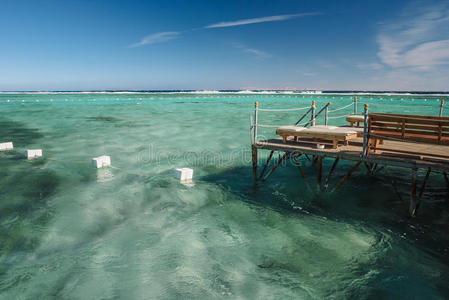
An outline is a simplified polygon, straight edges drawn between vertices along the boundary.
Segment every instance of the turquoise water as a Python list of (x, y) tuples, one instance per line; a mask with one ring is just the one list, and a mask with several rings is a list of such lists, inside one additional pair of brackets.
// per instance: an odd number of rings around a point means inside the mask
[[(0, 299), (65, 299), (232, 298), (265, 299), (297, 298), (312, 299), (423, 298), (444, 299), (449, 297), (448, 236), (449, 206), (442, 176), (433, 173), (417, 219), (407, 219), (388, 182), (379, 175), (372, 176), (360, 167), (340, 190), (332, 194), (310, 194), (291, 164), (277, 169), (267, 181), (257, 187), (252, 186), (249, 146), (249, 117), (257, 100), (262, 108), (288, 108), (308, 106), (314, 98), (319, 109), (330, 100), (332, 110), (352, 102), (350, 96), (151, 94), (0, 94), (0, 142), (14, 141), (15, 151), (0, 152)], [(358, 109), (362, 111), (363, 103), (370, 103), (370, 111), (439, 114), (439, 100), (428, 96), (361, 96)], [(259, 121), (264, 124), (289, 125), (298, 119), (298, 112), (283, 113), (261, 113)], [(409, 194), (409, 170), (391, 169), (404, 199)], [(172, 170), (178, 167), (193, 167), (194, 183), (182, 185), (173, 177)], [(90, 164), (91, 158), (104, 154), (111, 155), (113, 167), (96, 170)], [(44, 158), (30, 161), (23, 159), (23, 149), (43, 148)], [(305, 160), (305, 171), (312, 179), (317, 167)], [(274, 128), (258, 129), (261, 136), (274, 137)], [(351, 165), (342, 163), (335, 177), (342, 176)], [(353, 107), (329, 114), (336, 117), (352, 112)], [(344, 125), (344, 118), (329, 119), (331, 125)], [(333, 162), (324, 159), (324, 174)], [(261, 162), (268, 153), (261, 153)], [(443, 113), (448, 116), (449, 106)]]

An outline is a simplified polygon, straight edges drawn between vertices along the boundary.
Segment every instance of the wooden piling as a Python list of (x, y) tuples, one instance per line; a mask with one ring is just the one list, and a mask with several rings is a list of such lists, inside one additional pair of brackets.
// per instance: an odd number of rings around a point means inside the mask
[(260, 180), (263, 176), (269, 164), (274, 153), (274, 150), (272, 150), (269, 155), (265, 164), (259, 177)]
[(316, 103), (314, 99), (312, 102), (311, 118), (311, 122), (312, 126), (315, 126), (316, 122), (315, 117), (316, 119), (315, 115), (316, 111)]
[(254, 184), (258, 183), (257, 182), (257, 155), (258, 150), (254, 145), (251, 147), (252, 151), (252, 168)]
[(332, 190), (331, 192), (333, 192), (339, 188), (344, 182), (358, 167), (362, 161), (358, 161), (346, 174), (335, 186)]
[(412, 170), (411, 185), (410, 204), (409, 210), (410, 216), (414, 217), (415, 216), (416, 206), (416, 169), (413, 168)]
[(317, 190), (320, 191), (321, 191), (321, 187), (322, 171), (322, 156), (318, 156), (317, 163), (318, 161), (317, 174)]
[(312, 190), (302, 169), (297, 159), (297, 157), (293, 157), (293, 159), (300, 173), (300, 174), (304, 181), (308, 190), (312, 193)]
[(431, 168), (429, 167), (427, 170), (426, 174), (421, 187), (420, 191), (418, 195), (418, 200), (416, 206), (415, 212), (415, 216), (417, 215), (419, 208), (422, 202), (422, 196), (424, 192), (429, 176), (431, 172)]
[(365, 104), (364, 107), (364, 124), (363, 139), (363, 143), (362, 156), (367, 156), (369, 152), (369, 148), (368, 125), (368, 108), (369, 108), (368, 104)]
[(393, 189), (400, 201), (406, 214), (409, 215), (409, 212), (406, 204), (401, 195), (397, 189), (396, 184), (392, 177), (390, 175), (386, 165), (383, 166), (383, 167), (385, 175), (389, 179), (391, 186), (392, 184)]
[(266, 180), (274, 171), (286, 157), (287, 156), (289, 152), (285, 152), (285, 153), (280, 159), (279, 158), (277, 162), (264, 178), (263, 177), (262, 181), (266, 181)]
[(338, 156), (334, 161), (334, 162), (329, 172), (327, 177), (326, 178), (324, 187), (326, 191), (328, 187), (328, 183), (332, 174), (336, 167), (340, 158)]

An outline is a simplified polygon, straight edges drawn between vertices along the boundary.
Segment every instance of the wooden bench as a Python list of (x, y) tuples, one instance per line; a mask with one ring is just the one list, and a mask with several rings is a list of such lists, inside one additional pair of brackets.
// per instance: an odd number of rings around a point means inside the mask
[(340, 140), (347, 146), (349, 140), (357, 138), (357, 132), (348, 127), (325, 126), (321, 125), (317, 125), (308, 128), (292, 126), (284, 126), (277, 128), (276, 133), (283, 138), (283, 142), (286, 143), (288, 137), (292, 136), (296, 142), (300, 138), (307, 138), (328, 140), (332, 141), (334, 150), (336, 149)]
[(346, 117), (346, 121), (349, 122), (351, 127), (354, 127), (355, 123), (357, 127), (359, 127), (361, 122), (362, 126), (364, 122), (364, 116), (362, 115), (350, 115)]
[[(449, 117), (440, 117), (416, 115), (389, 114), (383, 113), (370, 113), (368, 121), (367, 154), (372, 150), (376, 153), (379, 143), (385, 140), (389, 140), (409, 142), (415, 142), (442, 145), (449, 145)], [(396, 150), (393, 152), (402, 152)], [(402, 151), (410, 153), (410, 151)]]

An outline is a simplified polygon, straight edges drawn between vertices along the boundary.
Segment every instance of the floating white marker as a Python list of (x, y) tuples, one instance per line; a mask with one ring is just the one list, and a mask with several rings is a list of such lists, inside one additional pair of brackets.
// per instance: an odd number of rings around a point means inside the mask
[(25, 155), (29, 160), (35, 158), (42, 157), (42, 149), (29, 149), (25, 151)]
[(0, 151), (12, 150), (13, 148), (13, 143), (11, 142), (6, 142), (4, 143), (0, 143)]
[(111, 161), (110, 156), (103, 155), (92, 159), (92, 165), (96, 168), (101, 168), (106, 166), (110, 166), (111, 165)]
[(193, 176), (193, 169), (187, 168), (178, 168), (174, 170), (174, 174), (176, 178), (180, 179), (180, 181), (192, 180)]

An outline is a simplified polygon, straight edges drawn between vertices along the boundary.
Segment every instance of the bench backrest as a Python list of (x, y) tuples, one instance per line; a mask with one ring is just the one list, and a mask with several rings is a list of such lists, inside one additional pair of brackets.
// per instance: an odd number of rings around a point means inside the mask
[(391, 114), (377, 113), (370, 113), (368, 121), (368, 134), (374, 138), (397, 139), (407, 141), (407, 140), (428, 143), (449, 145), (449, 117), (441, 117), (414, 115)]

